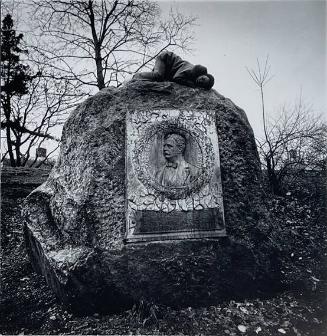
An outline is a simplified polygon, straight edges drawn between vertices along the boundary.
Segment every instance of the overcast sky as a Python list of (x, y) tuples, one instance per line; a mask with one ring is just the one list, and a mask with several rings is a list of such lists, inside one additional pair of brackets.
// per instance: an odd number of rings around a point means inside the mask
[(301, 90), (305, 101), (312, 104), (316, 113), (326, 113), (326, 2), (313, 0), (307, 1), (294, 1), (160, 1), (159, 3), (164, 12), (168, 11), (170, 7), (177, 9), (183, 14), (197, 16), (199, 26), (194, 27), (194, 53), (181, 55), (191, 62), (205, 65), (215, 78), (215, 88), (218, 92), (231, 99), (238, 105), (245, 110), (256, 134), (261, 134), (260, 105), (260, 98), (258, 89), (252, 81), (245, 67), (255, 67), (257, 57), (263, 62), (269, 53), (271, 72), (275, 77), (267, 84), (265, 91), (267, 111), (271, 114), (275, 113), (281, 105), (285, 103), (292, 104), (299, 98)]

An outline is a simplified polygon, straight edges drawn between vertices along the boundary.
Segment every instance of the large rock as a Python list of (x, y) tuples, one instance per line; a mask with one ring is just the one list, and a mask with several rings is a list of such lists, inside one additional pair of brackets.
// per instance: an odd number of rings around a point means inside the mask
[[(64, 126), (60, 154), (56, 164), (46, 182), (28, 196), (24, 208), (26, 221), (25, 232), (28, 250), (34, 267), (45, 276), (49, 285), (62, 301), (81, 311), (90, 311), (95, 309), (114, 310), (126, 307), (141, 299), (174, 306), (199, 305), (208, 305), (225, 298), (240, 298), (271, 287), (275, 274), (273, 243), (267, 238), (271, 229), (267, 216), (261, 184), (261, 171), (253, 133), (244, 112), (230, 101), (213, 90), (194, 89), (167, 82), (155, 83), (137, 81), (128, 83), (122, 88), (106, 88), (80, 105), (71, 115)], [(193, 239), (180, 239), (134, 243), (126, 243), (125, 132), (126, 112), (141, 111), (146, 108), (156, 110), (171, 108), (179, 110), (212, 111), (215, 115), (219, 145), (225, 221), (227, 237)]]

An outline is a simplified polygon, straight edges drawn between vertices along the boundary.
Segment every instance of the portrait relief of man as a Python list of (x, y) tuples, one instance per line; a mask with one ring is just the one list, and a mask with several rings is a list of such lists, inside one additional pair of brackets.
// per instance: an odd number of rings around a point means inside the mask
[(162, 150), (163, 151), (163, 155), (166, 161), (164, 165), (158, 169), (155, 177), (157, 182), (161, 185), (165, 187), (171, 187), (175, 188), (187, 186), (190, 182), (196, 178), (197, 172), (197, 168), (185, 160), (184, 156), (186, 147), (186, 140), (184, 136), (180, 134), (176, 133), (168, 133), (164, 138)]

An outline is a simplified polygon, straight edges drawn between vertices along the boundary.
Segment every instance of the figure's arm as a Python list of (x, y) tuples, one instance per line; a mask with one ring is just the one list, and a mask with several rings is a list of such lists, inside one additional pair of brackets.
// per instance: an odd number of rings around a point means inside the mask
[(151, 81), (158, 82), (163, 80), (159, 73), (155, 72), (139, 72), (141, 73), (137, 73), (133, 76), (133, 80), (146, 80)]
[(190, 87), (195, 88), (196, 86), (193, 80), (189, 79), (186, 79), (178, 78), (174, 80), (176, 83)]

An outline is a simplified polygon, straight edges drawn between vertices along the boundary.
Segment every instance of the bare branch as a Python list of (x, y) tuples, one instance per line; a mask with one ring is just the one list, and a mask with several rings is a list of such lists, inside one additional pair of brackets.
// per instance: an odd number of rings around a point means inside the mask
[[(160, 21), (160, 12), (158, 4), (145, 0), (138, 1), (130, 0), (118, 0), (114, 1), (104, 0), (95, 1), (83, 0), (78, 1), (64, 0), (40, 0), (34, 2), (35, 9), (34, 17), (38, 23), (36, 29), (41, 32), (42, 41), (38, 40), (33, 50), (40, 52), (46, 63), (67, 79), (78, 82), (84, 85), (101, 89), (115, 78), (116, 85), (120, 85), (128, 74), (132, 74), (149, 65), (162, 50), (171, 47), (182, 50), (188, 50), (192, 40), (190, 29), (195, 23), (196, 19), (192, 17), (186, 17), (178, 13), (171, 11), (168, 20)], [(130, 59), (130, 53), (134, 53), (134, 58)], [(117, 58), (123, 63), (117, 64)]]

